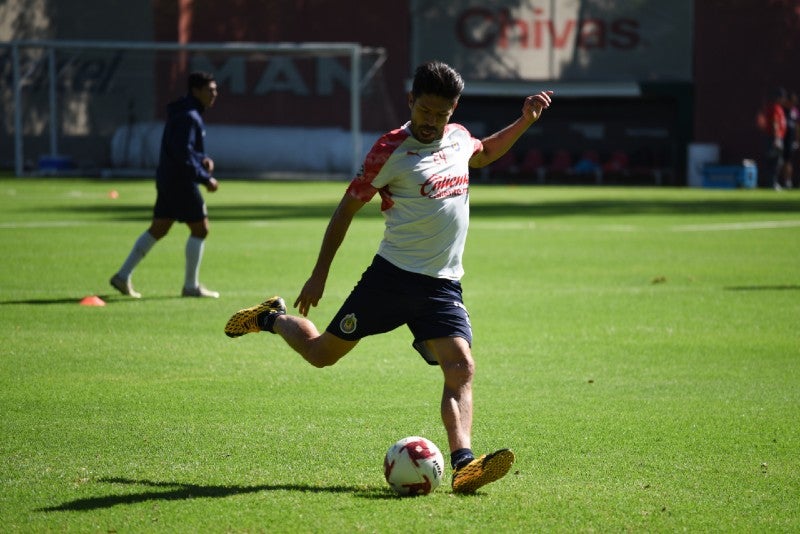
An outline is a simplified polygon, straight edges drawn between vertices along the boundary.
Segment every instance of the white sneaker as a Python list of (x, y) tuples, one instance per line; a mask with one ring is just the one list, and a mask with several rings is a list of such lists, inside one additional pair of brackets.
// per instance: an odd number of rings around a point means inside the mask
[(135, 291), (130, 281), (123, 278), (118, 274), (113, 275), (109, 282), (111, 286), (118, 290), (121, 294), (129, 296), (137, 299), (141, 298), (141, 294)]
[(220, 294), (218, 292), (207, 289), (202, 284), (194, 288), (188, 288), (184, 287), (182, 291), (182, 296), (187, 297), (196, 297), (215, 298), (219, 298)]

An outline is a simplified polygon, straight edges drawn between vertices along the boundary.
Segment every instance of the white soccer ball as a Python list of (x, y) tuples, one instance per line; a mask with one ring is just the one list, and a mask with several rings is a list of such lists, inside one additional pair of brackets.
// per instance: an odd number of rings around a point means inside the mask
[(444, 457), (436, 445), (426, 438), (414, 436), (401, 439), (391, 446), (387, 452), (384, 461), (384, 475), (387, 482), (392, 489), (401, 496), (427, 495), (436, 489), (440, 485), (444, 471)]

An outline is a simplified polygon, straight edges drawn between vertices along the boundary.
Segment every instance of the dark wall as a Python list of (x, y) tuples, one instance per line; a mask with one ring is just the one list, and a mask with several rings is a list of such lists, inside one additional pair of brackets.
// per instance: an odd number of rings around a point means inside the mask
[(697, 0), (695, 4), (694, 86), (695, 90), (694, 141), (720, 144), (721, 159), (726, 163), (736, 163), (745, 158), (761, 160), (764, 142), (755, 124), (756, 113), (774, 87), (781, 85), (792, 91), (800, 91), (800, 4), (793, 0)]
[[(123, 9), (119, 0), (52, 0), (35, 6), (42, 10), (34, 18), (32, 8), (18, 10), (18, 20), (6, 21), (13, 32), (2, 39), (117, 39), (200, 42), (244, 41), (263, 42), (293, 41), (354, 42), (387, 49), (388, 58), (364, 103), (364, 130), (378, 131), (397, 126), (408, 117), (404, 94), (405, 84), (411, 74), (411, 0), (365, 4), (356, 0), (231, 0), (225, 3), (212, 0), (153, 0)], [(671, 94), (668, 87), (644, 86), (648, 106), (664, 101), (670, 115), (677, 110), (678, 116), (665, 127), (676, 136), (669, 151), (678, 177), (674, 183), (683, 183), (685, 168), (680, 162), (689, 142), (718, 143), (723, 163), (736, 163), (746, 158), (761, 160), (764, 142), (755, 126), (756, 113), (773, 87), (781, 85), (792, 91), (800, 91), (800, 3), (796, 0), (694, 0), (693, 82)], [(629, 108), (635, 111), (641, 104), (622, 100), (600, 103), (598, 99), (589, 98), (564, 106), (565, 120), (579, 120), (585, 108), (595, 121), (613, 122)], [(0, 136), (0, 164), (13, 160), (12, 126), (8, 118)], [(303, 105), (320, 105), (319, 116), (329, 115), (325, 124), (346, 124), (345, 108), (336, 110), (312, 100)], [(258, 105), (274, 102), (286, 121), (293, 121), (291, 105), (283, 105), (282, 96), (271, 95)], [(176, 96), (170, 93), (159, 97), (156, 105), (141, 104), (140, 117), (148, 119), (150, 107), (161, 113), (164, 98)], [(465, 101), (464, 109), (481, 113), (482, 103)], [(159, 93), (162, 84), (140, 90), (136, 94)], [(6, 65), (4, 72), (4, 89), (10, 92), (10, 72)], [(46, 130), (40, 128), (35, 134), (41, 141), (46, 148)], [(189, 17), (181, 19), (178, 6), (189, 7)], [(515, 113), (520, 105), (516, 101), (508, 103), (508, 113)], [(220, 100), (219, 114), (234, 98)], [(594, 113), (597, 108), (608, 110), (607, 118)], [(27, 87), (26, 98), (34, 98), (31, 87)], [(11, 118), (11, 109), (6, 105), (4, 115)], [(125, 105), (127, 97), (117, 99)]]
[[(397, 127), (398, 121), (406, 119), (405, 98), (403, 94), (404, 82), (409, 74), (410, 32), (410, 8), (408, 0), (399, 0), (369, 4), (368, 10), (361, 1), (297, 0), (237, 0), (223, 3), (213, 0), (195, 0), (184, 13), (184, 21), (179, 20), (178, 2), (174, 0), (153, 0), (155, 40), (175, 42), (183, 38), (195, 42), (219, 42), (234, 41), (268, 43), (279, 42), (356, 42), (365, 47), (380, 47), (386, 50), (388, 59), (362, 99), (362, 125), (365, 130), (376, 131)], [(271, 94), (269, 99), (262, 99), (256, 104), (260, 111), (254, 115), (264, 123), (275, 124), (291, 118), (287, 111), (300, 104), (324, 125), (348, 123), (347, 107), (332, 109), (329, 101), (309, 99), (297, 100), (285, 95)], [(185, 29), (182, 36), (179, 28), (182, 22)], [(368, 63), (375, 58), (366, 57), (363, 62)], [(295, 117), (294, 124), (302, 126)]]

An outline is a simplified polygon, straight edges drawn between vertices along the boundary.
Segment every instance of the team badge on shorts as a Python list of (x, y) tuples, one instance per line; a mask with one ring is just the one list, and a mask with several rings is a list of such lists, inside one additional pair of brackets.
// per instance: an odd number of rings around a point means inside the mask
[(356, 330), (357, 326), (357, 319), (354, 313), (351, 313), (344, 316), (340, 322), (339, 327), (342, 332), (346, 334), (351, 334)]

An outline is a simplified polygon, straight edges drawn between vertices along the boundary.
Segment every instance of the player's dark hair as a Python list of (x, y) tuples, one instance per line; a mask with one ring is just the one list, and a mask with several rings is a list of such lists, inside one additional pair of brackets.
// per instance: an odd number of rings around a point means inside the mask
[(187, 85), (187, 90), (191, 93), (192, 89), (200, 89), (206, 86), (215, 80), (214, 75), (210, 73), (202, 71), (195, 71), (189, 74)]
[(454, 69), (445, 63), (438, 61), (429, 61), (417, 67), (414, 78), (412, 88), (412, 96), (416, 98), (423, 94), (430, 94), (446, 98), (454, 101), (458, 99), (464, 88), (464, 83), (460, 74)]

